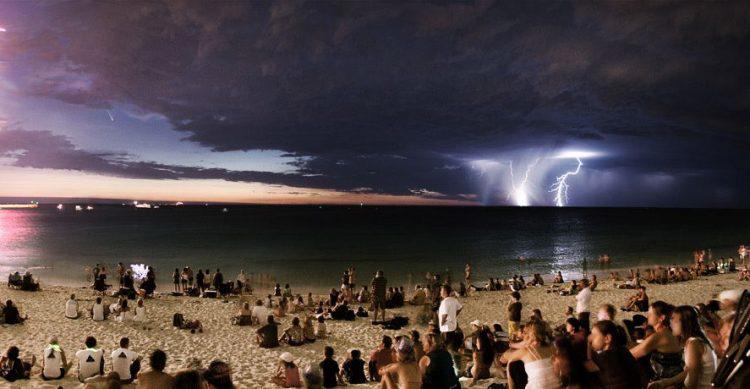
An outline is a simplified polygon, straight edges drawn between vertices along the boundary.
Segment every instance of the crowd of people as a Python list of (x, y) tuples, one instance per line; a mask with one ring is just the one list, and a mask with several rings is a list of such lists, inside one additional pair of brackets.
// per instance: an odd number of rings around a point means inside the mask
[[(280, 354), (276, 371), (269, 380), (282, 387), (334, 387), (339, 385), (378, 382), (382, 388), (458, 388), (464, 376), (470, 386), (483, 379), (498, 378), (512, 388), (653, 388), (670, 387), (709, 388), (719, 360), (726, 354), (731, 330), (742, 291), (725, 291), (717, 299), (691, 306), (673, 306), (664, 301), (650, 301), (644, 284), (685, 281), (701, 276), (741, 270), (731, 265), (734, 261), (707, 262), (705, 252), (696, 252), (696, 261), (692, 266), (648, 269), (642, 278), (639, 270), (634, 270), (624, 285), (613, 271), (611, 278), (615, 287), (638, 289), (618, 310), (612, 303), (596, 307), (592, 321), (591, 296), (599, 284), (595, 276), (574, 280), (565, 288), (562, 274), (558, 271), (548, 291), (575, 297), (576, 307), (567, 307), (565, 322), (554, 325), (545, 321), (538, 308), (524, 321), (523, 293), (526, 288), (545, 286), (539, 273), (528, 283), (518, 274), (507, 280), (492, 278), (484, 285), (472, 285), (472, 267), (467, 263), (463, 280), (454, 291), (449, 278), (429, 274), (424, 285), (417, 285), (408, 300), (403, 287), (390, 287), (382, 270), (376, 272), (369, 285), (361, 285), (356, 293), (356, 268), (349, 268), (343, 274), (340, 288), (333, 288), (328, 296), (316, 302), (310, 292), (306, 298), (293, 294), (290, 284), (276, 284), (265, 299), (242, 303), (232, 324), (257, 327), (253, 332), (259, 348), (298, 347), (317, 342), (325, 342), (331, 335), (325, 323), (330, 320), (354, 320), (361, 316), (384, 328), (399, 329), (405, 324), (391, 328), (399, 317), (387, 318), (386, 310), (409, 304), (421, 306), (427, 329), (407, 331), (395, 337), (385, 336), (374, 350), (349, 349), (340, 365), (333, 347), (325, 346), (320, 362), (302, 368), (288, 350)], [(109, 355), (111, 372), (104, 371), (107, 356), (94, 337), (86, 337), (83, 348), (70, 361), (54, 336), (41, 354), (41, 378), (52, 381), (68, 375), (77, 364), (77, 378), (86, 385), (135, 383), (142, 388), (198, 387), (233, 388), (230, 365), (216, 360), (205, 369), (188, 369), (172, 375), (165, 373), (166, 353), (155, 349), (149, 357), (150, 371), (141, 373), (141, 357), (130, 349), (130, 339), (122, 338)], [(134, 288), (132, 271), (119, 264), (117, 272), (120, 279), (116, 302), (107, 305), (99, 295), (91, 307), (82, 312), (74, 293), (65, 303), (64, 316), (75, 321), (87, 316), (92, 320), (148, 321), (144, 299), (156, 290), (154, 269), (149, 267), (139, 289)], [(174, 270), (174, 293), (189, 295), (188, 290), (215, 291), (218, 296), (253, 291), (243, 270), (235, 281), (225, 282), (220, 269), (194, 272), (188, 267)], [(506, 326), (473, 320), (465, 330), (457, 324), (463, 308), (461, 297), (484, 291), (509, 291)], [(9, 381), (28, 379), (38, 359), (22, 360), (19, 348), (12, 345), (0, 360), (0, 376)], [(2, 307), (1, 322), (11, 325), (25, 322), (10, 299)], [(93, 272), (95, 282), (106, 283), (107, 268), (97, 265)], [(200, 322), (184, 322), (180, 316), (178, 327), (202, 330)], [(290, 326), (280, 331), (278, 319), (293, 314)], [(619, 310), (637, 312), (630, 320), (617, 318)], [(134, 308), (128, 301), (138, 298)]]

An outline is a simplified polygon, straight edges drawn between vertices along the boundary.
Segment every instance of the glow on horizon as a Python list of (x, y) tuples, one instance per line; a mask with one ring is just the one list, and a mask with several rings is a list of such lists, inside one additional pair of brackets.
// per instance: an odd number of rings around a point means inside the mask
[(121, 199), (136, 199), (143, 201), (234, 203), (263, 204), (332, 204), (399, 205), (477, 205), (477, 202), (448, 199), (427, 198), (416, 196), (345, 192), (325, 189), (303, 188), (257, 183), (233, 182), (222, 180), (156, 180), (113, 177), (67, 170), (66, 171), (5, 166), (0, 165), (0, 181), (5, 185), (0, 185), (0, 197), (46, 198), (51, 197), (74, 198)]

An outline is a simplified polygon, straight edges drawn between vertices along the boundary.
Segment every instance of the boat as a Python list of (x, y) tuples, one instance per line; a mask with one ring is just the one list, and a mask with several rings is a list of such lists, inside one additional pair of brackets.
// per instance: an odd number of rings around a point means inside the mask
[(18, 209), (37, 208), (39, 204), (31, 202), (33, 203), (23, 204), (0, 204), (0, 209)]
[(76, 205), (75, 207), (75, 211), (82, 211), (83, 208), (79, 205)]
[(154, 205), (153, 207), (154, 209), (158, 209), (161, 207), (158, 205)]
[(89, 205), (89, 206), (86, 207), (87, 212), (88, 211), (92, 211), (94, 208), (94, 207)]
[(135, 208), (149, 209), (152, 208), (151, 204), (147, 203), (137, 203), (136, 205), (135, 203)]
[(62, 211), (64, 208), (63, 204), (58, 204), (56, 208), (58, 208), (56, 209)]
[(184, 203), (181, 201), (179, 201), (175, 203), (175, 206), (182, 206)]
[(228, 209), (227, 208), (223, 208), (222, 211), (223, 213), (227, 213), (228, 211)]

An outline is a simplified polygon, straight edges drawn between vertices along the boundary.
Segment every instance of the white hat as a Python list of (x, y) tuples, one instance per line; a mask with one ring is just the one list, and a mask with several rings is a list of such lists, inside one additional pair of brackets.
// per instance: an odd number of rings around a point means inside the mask
[(475, 320), (469, 323), (472, 325), (477, 327), (481, 327), (482, 325), (481, 321), (477, 319), (478, 320)]
[(291, 363), (293, 362), (293, 358), (292, 354), (288, 352), (285, 352), (281, 354), (279, 358), (283, 361), (287, 363)]
[(719, 298), (721, 300), (727, 300), (731, 301), (735, 303), (739, 303), (743, 291), (738, 289), (734, 289), (736, 290), (726, 290), (720, 293)]

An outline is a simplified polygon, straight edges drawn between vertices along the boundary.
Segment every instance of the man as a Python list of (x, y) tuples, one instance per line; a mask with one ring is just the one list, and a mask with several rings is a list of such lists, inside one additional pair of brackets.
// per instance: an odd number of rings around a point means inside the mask
[(71, 367), (67, 362), (65, 352), (62, 350), (56, 337), (52, 337), (48, 346), (43, 350), (42, 367), (42, 371), (41, 375), (44, 380), (48, 380), (61, 379)]
[(76, 352), (76, 358), (78, 361), (78, 378), (80, 382), (84, 382), (88, 378), (96, 376), (100, 376), (104, 374), (104, 355), (103, 351), (99, 349), (95, 349), (97, 342), (94, 337), (87, 337), (85, 341), (86, 349)]
[(217, 296), (221, 296), (222, 294), (223, 287), (224, 283), (223, 275), (220, 270), (220, 269), (217, 268), (213, 280), (213, 285), (217, 292)]
[(274, 348), (279, 346), (278, 325), (274, 320), (274, 316), (269, 314), (266, 320), (267, 324), (263, 326), (256, 331), (256, 339), (258, 343), (261, 348)]
[(140, 389), (169, 389), (174, 388), (174, 378), (170, 375), (163, 372), (166, 365), (167, 357), (165, 352), (159, 349), (152, 351), (149, 360), (149, 364), (152, 370), (148, 372), (142, 372), (137, 375), (138, 383), (137, 387)]
[(387, 280), (384, 276), (382, 270), (378, 270), (376, 274), (371, 283), (372, 294), (373, 302), (374, 316), (374, 320), (377, 321), (378, 315), (378, 311), (382, 311), (382, 320), (385, 321), (386, 294), (387, 288)]
[(79, 317), (78, 302), (77, 303), (75, 294), (71, 294), (70, 298), (66, 303), (65, 313), (65, 317), (71, 319), (76, 319)]
[(121, 382), (125, 384), (133, 382), (134, 378), (140, 369), (140, 359), (137, 353), (128, 349), (129, 345), (129, 339), (126, 337), (122, 337), (119, 343), (120, 348), (114, 350), (111, 354), (113, 371), (119, 374)]
[(252, 310), (251, 315), (251, 321), (253, 325), (257, 324), (261, 324), (265, 322), (270, 313), (267, 308), (263, 306), (263, 302), (261, 300), (257, 300)]
[(456, 331), (457, 327), (457, 317), (460, 313), (462, 309), (462, 306), (458, 300), (451, 295), (452, 289), (450, 285), (444, 284), (441, 288), (440, 294), (442, 299), (438, 310), (439, 328), (441, 335), (449, 350), (453, 347), (458, 347), (460, 342), (459, 335)]
[(589, 307), (591, 298), (591, 291), (588, 279), (583, 279), (581, 282), (583, 287), (580, 291), (576, 296), (577, 305), (576, 306), (576, 310), (581, 327), (588, 334), (590, 330), (590, 311)]
[(376, 349), (371, 352), (368, 365), (368, 369), (371, 381), (380, 381), (379, 369), (388, 365), (396, 361), (396, 352), (392, 347), (392, 338), (388, 335), (383, 336), (381, 344)]

